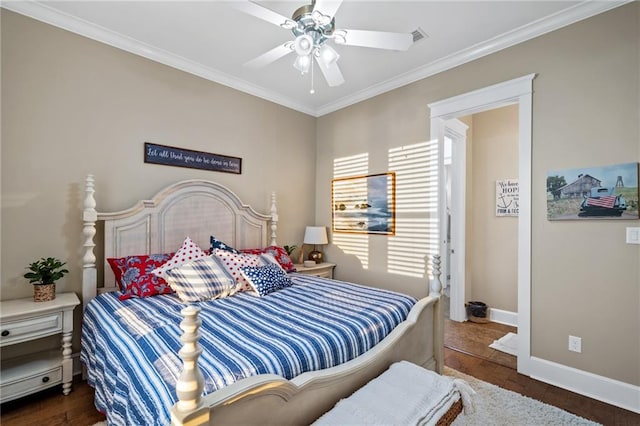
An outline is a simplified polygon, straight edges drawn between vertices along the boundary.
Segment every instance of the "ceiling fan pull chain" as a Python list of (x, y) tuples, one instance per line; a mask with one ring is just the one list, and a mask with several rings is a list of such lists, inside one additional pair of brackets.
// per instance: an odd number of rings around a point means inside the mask
[(315, 68), (314, 64), (313, 55), (311, 55), (311, 85), (310, 94), (314, 95), (313, 94), (315, 93), (314, 86), (314, 68)]

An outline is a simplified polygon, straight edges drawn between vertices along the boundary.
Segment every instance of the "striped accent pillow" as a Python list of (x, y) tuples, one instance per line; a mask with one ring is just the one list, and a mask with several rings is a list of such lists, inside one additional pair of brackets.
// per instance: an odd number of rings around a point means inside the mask
[(209, 256), (205, 257), (166, 271), (167, 280), (169, 284), (183, 302), (187, 303), (222, 298), (235, 294), (238, 287), (235, 280), (220, 263), (219, 259)]

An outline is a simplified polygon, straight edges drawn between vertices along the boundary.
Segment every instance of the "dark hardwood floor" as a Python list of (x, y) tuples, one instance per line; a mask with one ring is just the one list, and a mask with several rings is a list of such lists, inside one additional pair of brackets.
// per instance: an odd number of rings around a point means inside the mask
[(463, 323), (447, 320), (445, 320), (445, 346), (449, 348), (505, 366), (513, 369), (517, 369), (517, 361), (516, 357), (496, 350), (489, 347), (492, 342), (499, 339), (510, 332), (517, 333), (517, 328), (511, 326), (495, 323), (491, 323), (481, 324), (468, 321)]
[(516, 368), (516, 357), (488, 348), (488, 345), (510, 331), (515, 333), (515, 328), (495, 323), (478, 324), (469, 322), (459, 323), (445, 320), (445, 365), (461, 372), (493, 384), (560, 408), (582, 417), (605, 425), (628, 426), (640, 426), (640, 415), (536, 380), (517, 373)]
[(90, 426), (97, 422), (105, 420), (105, 416), (96, 410), (94, 404), (94, 390), (86, 382), (81, 380), (79, 375), (74, 380), (72, 391), (68, 396), (62, 396), (60, 385), (16, 400), (5, 403), (0, 406), (0, 425), (5, 426), (56, 426), (60, 425), (81, 426)]
[[(449, 323), (445, 327), (445, 355), (445, 364), (461, 372), (563, 409), (585, 418), (607, 425), (633, 426), (640, 425), (640, 415), (534, 380), (519, 374), (515, 369), (515, 358), (487, 348), (490, 343), (513, 329), (499, 324)], [(73, 391), (66, 397), (61, 395), (61, 390), (59, 386), (0, 406), (0, 425), (5, 426), (52, 426), (63, 425), (88, 426), (105, 419), (103, 415), (97, 412), (93, 403), (93, 389), (78, 377), (74, 382)]]

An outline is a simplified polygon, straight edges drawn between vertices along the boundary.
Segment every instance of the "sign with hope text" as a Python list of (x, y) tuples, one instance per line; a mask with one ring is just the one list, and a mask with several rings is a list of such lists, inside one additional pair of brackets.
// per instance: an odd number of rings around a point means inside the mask
[(518, 216), (519, 210), (519, 184), (517, 179), (508, 179), (504, 180), (496, 180), (496, 216)]
[(231, 173), (241, 174), (241, 167), (242, 159), (240, 158), (221, 155), (168, 146), (160, 145), (146, 142), (144, 145), (144, 162), (153, 164), (166, 165)]

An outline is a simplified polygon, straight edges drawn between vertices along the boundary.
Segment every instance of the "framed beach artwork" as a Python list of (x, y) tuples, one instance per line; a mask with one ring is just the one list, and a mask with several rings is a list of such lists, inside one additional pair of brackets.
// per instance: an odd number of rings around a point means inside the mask
[(332, 179), (332, 204), (333, 208), (332, 221), (332, 230), (335, 232), (395, 235), (395, 172), (343, 178)]
[(556, 170), (548, 172), (546, 185), (547, 193), (547, 216), (549, 220), (608, 219), (640, 219), (638, 206), (639, 194), (638, 182), (639, 170), (639, 163), (625, 163), (609, 166), (586, 167), (576, 169)]

